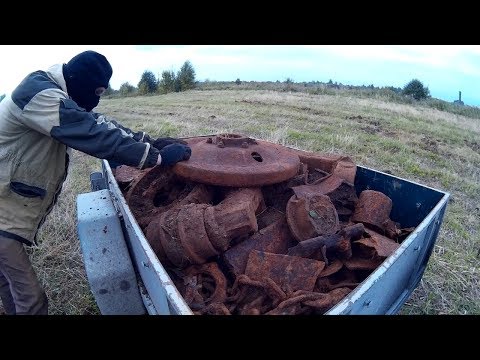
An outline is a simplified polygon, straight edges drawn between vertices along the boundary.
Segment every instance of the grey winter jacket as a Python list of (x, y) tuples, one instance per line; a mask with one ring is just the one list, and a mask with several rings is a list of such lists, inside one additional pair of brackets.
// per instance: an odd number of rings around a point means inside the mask
[(141, 132), (135, 133), (100, 114), (86, 111), (69, 98), (61, 64), (57, 64), (44, 71), (37, 71), (29, 74), (11, 94), (0, 102), (0, 235), (20, 241), (28, 245), (36, 242), (36, 235), (39, 228), (55, 203), (67, 175), (70, 148), (76, 149), (92, 156), (139, 168), (153, 167), (156, 163), (159, 151), (145, 141), (145, 134)]

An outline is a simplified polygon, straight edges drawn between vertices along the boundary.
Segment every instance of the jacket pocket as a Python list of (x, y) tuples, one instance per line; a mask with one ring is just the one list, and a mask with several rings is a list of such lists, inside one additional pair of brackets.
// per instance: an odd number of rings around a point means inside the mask
[(17, 194), (24, 197), (30, 198), (34, 198), (38, 197), (42, 199), (44, 198), (46, 194), (46, 190), (38, 187), (27, 185), (23, 183), (19, 182), (10, 182), (10, 189)]

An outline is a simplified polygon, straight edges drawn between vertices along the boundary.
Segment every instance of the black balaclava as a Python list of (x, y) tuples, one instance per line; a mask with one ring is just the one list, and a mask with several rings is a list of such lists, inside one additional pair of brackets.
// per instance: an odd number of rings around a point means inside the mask
[(111, 66), (106, 57), (94, 51), (89, 50), (81, 53), (72, 58), (68, 63), (63, 65), (63, 72), (67, 87), (67, 91), (70, 97), (80, 106), (89, 112), (99, 104), (100, 97), (96, 95), (95, 90), (100, 87), (107, 88), (113, 71)]

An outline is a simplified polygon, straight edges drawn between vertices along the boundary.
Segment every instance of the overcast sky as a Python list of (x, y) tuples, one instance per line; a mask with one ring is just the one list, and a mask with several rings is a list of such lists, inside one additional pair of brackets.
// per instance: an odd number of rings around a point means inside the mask
[(234, 81), (238, 78), (243, 81), (283, 81), (289, 78), (296, 82), (311, 81), (327, 82), (330, 80), (348, 85), (366, 85), (403, 87), (415, 77), (428, 87), (432, 96), (447, 101), (457, 100), (461, 90), (465, 105), (480, 106), (480, 45), (289, 45), (150, 45), (0, 45), (0, 94), (10, 94), (16, 86), (29, 72), (47, 68), (54, 63), (65, 63), (78, 53), (87, 50), (95, 50), (105, 55), (114, 69), (110, 84), (117, 91), (122, 83), (127, 82), (136, 87), (144, 70), (151, 70), (158, 78), (164, 70), (177, 72), (185, 61), (189, 60), (193, 66), (198, 80)]

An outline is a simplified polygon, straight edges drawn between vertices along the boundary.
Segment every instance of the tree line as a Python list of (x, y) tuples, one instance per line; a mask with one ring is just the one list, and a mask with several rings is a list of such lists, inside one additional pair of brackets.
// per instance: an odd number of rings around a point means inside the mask
[(135, 94), (141, 95), (154, 94), (164, 94), (174, 92), (186, 91), (195, 87), (195, 71), (193, 65), (187, 59), (178, 72), (170, 71), (163, 71), (160, 77), (158, 79), (153, 72), (149, 70), (146, 70), (142, 73), (141, 78), (136, 87), (127, 82), (122, 83), (118, 91), (109, 87), (104, 95), (114, 95), (118, 94), (122, 96), (127, 96)]
[[(189, 90), (195, 88), (196, 83), (194, 66), (187, 60), (176, 74), (174, 71), (163, 71), (161, 77), (157, 78), (152, 71), (148, 70), (144, 71), (139, 82), (136, 87), (127, 82), (122, 83), (118, 91), (109, 87), (104, 95), (116, 95), (125, 96), (155, 94), (164, 94)], [(404, 95), (416, 100), (422, 100), (431, 98), (429, 89), (418, 79), (413, 79), (402, 88), (388, 87), (386, 88), (398, 94)], [(346, 86), (335, 83), (330, 79), (326, 85), (327, 87), (342, 88)], [(293, 89), (294, 82), (290, 77), (284, 82), (288, 89)], [(238, 77), (234, 83), (239, 86), (242, 82)], [(5, 94), (0, 95), (0, 102), (5, 98)], [(347, 88), (358, 88), (355, 86), (347, 86)], [(365, 87), (374, 89), (373, 85)], [(317, 81), (313, 84), (321, 82)]]

